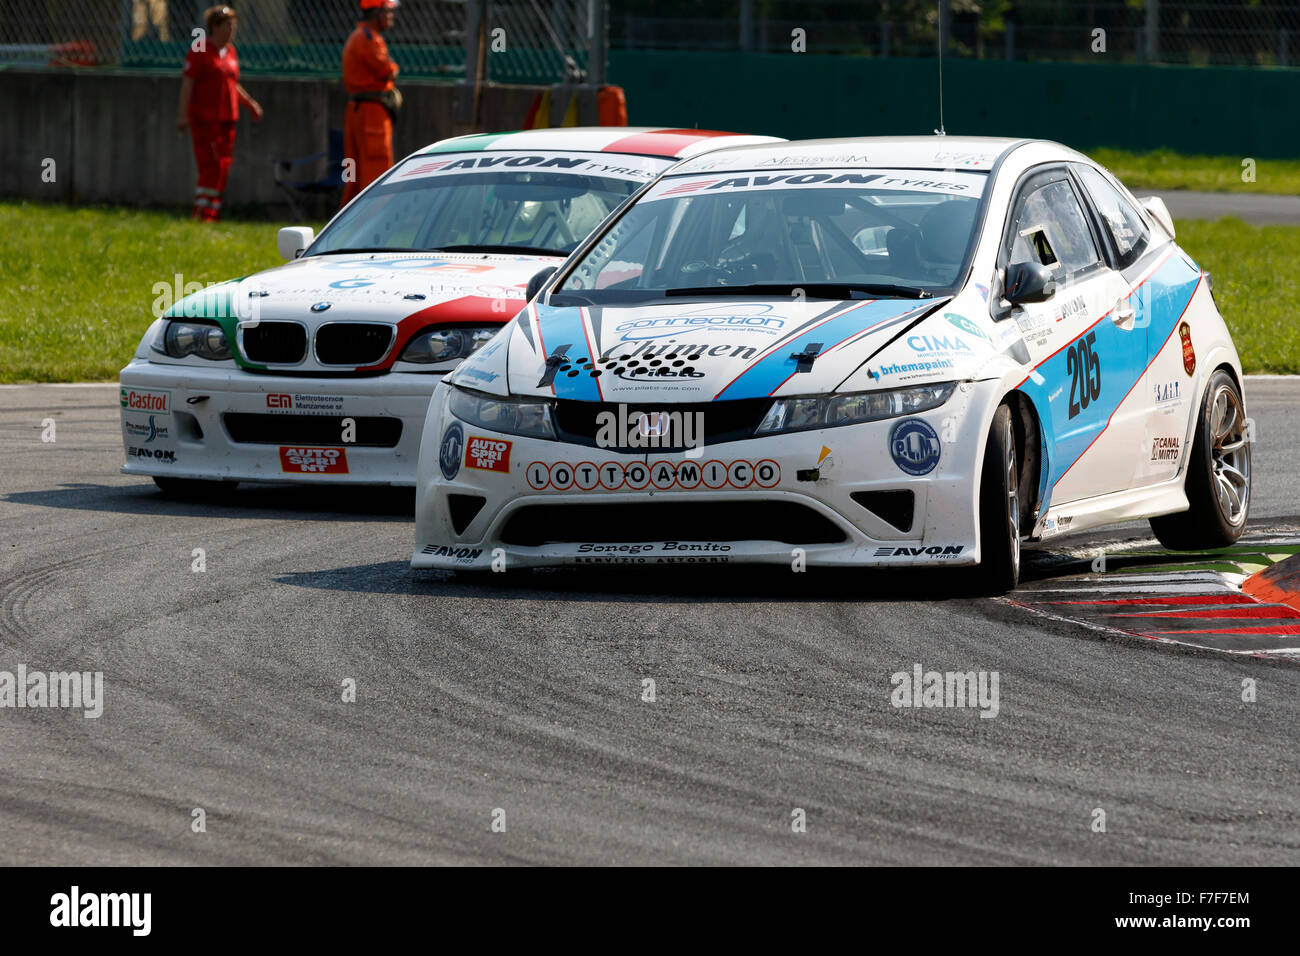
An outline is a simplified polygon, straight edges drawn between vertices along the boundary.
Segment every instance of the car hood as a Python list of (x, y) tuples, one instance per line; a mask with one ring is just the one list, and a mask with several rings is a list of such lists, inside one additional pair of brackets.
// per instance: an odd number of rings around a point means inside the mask
[(947, 299), (724, 301), (708, 298), (671, 300), (632, 307), (557, 307), (533, 303), (493, 344), (500, 346), (473, 356), (455, 375), (458, 384), (506, 394), (533, 395), (592, 401), (630, 401), (696, 402), (829, 392), (867, 368), (870, 357), (945, 303)]
[[(525, 283), (540, 269), (563, 260), (548, 256), (456, 253), (448, 254), (403, 254), (377, 253), (311, 256), (194, 294), (173, 305), (168, 316), (216, 318), (234, 341), (236, 322), (290, 320), (306, 324), (310, 335), (321, 323), (341, 321), (389, 322), (397, 327), (396, 339), (386, 361), (377, 366), (357, 366), (369, 370), (389, 367), (411, 336), (427, 326), (443, 323), (505, 323), (525, 304)], [(260, 367), (239, 357), (241, 366)]]

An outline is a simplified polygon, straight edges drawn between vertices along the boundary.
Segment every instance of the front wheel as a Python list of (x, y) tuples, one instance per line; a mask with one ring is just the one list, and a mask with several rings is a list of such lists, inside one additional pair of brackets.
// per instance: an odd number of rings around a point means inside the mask
[(1187, 464), (1185, 488), (1190, 507), (1186, 512), (1152, 518), (1150, 522), (1153, 532), (1162, 545), (1171, 550), (1205, 550), (1230, 546), (1238, 540), (1244, 528), (1249, 509), (1251, 480), (1251, 456), (1247, 420), (1241, 394), (1232, 376), (1220, 368), (1212, 375), (1202, 403), (1192, 448)]
[(1020, 507), (1017, 458), (1010, 408), (1002, 404), (995, 412), (987, 440), (980, 485), (979, 504), (981, 558), (976, 573), (980, 590), (990, 594), (1000, 594), (1013, 589), (1018, 582), (1020, 567)]

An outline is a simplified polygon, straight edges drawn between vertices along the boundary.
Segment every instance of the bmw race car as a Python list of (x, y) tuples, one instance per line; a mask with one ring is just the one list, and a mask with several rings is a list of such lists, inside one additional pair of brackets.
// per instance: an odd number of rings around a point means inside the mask
[(975, 565), (988, 590), (1006, 590), (1018, 580), (1021, 544), (1118, 520), (1148, 518), (1161, 542), (1176, 549), (1222, 546), (1239, 537), (1250, 505), (1250, 447), (1239, 359), (1212, 295), (1210, 277), (1175, 243), (1173, 222), (1158, 197), (1141, 202), (1089, 158), (1052, 142), (926, 137), (813, 141), (727, 149), (681, 163), (593, 234), (555, 273), (534, 276), (528, 308), (438, 386), (431, 403), (419, 465), (415, 568), (477, 569), (547, 565), (765, 562), (890, 567)]
[(288, 265), (206, 288), (177, 302), (150, 327), (120, 378), (124, 473), (151, 476), (163, 489), (190, 492), (242, 480), (413, 484), (421, 430), (430, 397), (440, 377), (479, 347), (524, 305), (524, 284), (542, 265), (560, 263), (612, 210), (678, 160), (729, 144), (775, 142), (775, 138), (686, 130), (605, 127), (474, 135), (440, 141), (400, 162), (347, 206), (313, 239), (310, 228), (282, 228), (278, 245)]

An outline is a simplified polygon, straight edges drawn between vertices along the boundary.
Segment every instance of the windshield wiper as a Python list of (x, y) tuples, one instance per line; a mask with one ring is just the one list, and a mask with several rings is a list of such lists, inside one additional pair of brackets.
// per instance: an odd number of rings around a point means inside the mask
[(793, 295), (797, 288), (810, 297), (848, 300), (873, 297), (887, 297), (919, 299), (933, 297), (933, 293), (923, 289), (903, 285), (868, 283), (806, 283), (784, 282), (727, 286), (712, 286), (669, 289), (664, 292), (668, 297), (747, 295)]
[(562, 258), (567, 257), (568, 252), (541, 247), (504, 244), (456, 244), (421, 251), (438, 252), (471, 252), (516, 254), (549, 256)]

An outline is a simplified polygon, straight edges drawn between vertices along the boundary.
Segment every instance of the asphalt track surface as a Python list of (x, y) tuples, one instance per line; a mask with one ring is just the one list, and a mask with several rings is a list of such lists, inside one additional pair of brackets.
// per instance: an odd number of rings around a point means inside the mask
[[(1259, 194), (1168, 190), (1158, 193), (1175, 219), (1215, 220), (1227, 216), (1235, 217), (1255, 225), (1289, 225), (1300, 224), (1300, 196), (1276, 194)], [(1152, 195), (1151, 191), (1138, 190), (1137, 196)]]
[[(123, 476), (114, 386), (0, 388), (0, 669), (104, 671), (104, 712), (97, 720), (64, 710), (0, 709), (0, 864), (489, 863), (1300, 864), (1300, 666), (1123, 638), (966, 594), (953, 574), (881, 575), (695, 570), (675, 574), (538, 572), (504, 583), (409, 572), (411, 494), (389, 490), (335, 492), (248, 486), (224, 504), (164, 500), (149, 482)], [(1259, 424), (1252, 533), (1296, 530), (1300, 379), (1254, 380), (1247, 384), (1248, 407)], [(1000, 712), (892, 707), (890, 674), (925, 669), (999, 672)], [(1029, 556), (1027, 577), (1042, 584), (1059, 549), (1139, 540), (1145, 528), (1135, 524)], [(40, 442), (43, 418), (57, 420), (57, 442)], [(1243, 677), (1257, 681), (1257, 701), (1241, 701)], [(206, 833), (191, 832), (193, 809), (206, 811)], [(341, 701), (344, 679), (357, 681), (356, 703)], [(192, 550), (202, 547), (208, 570), (191, 572)], [(806, 811), (807, 833), (792, 832), (794, 809)], [(642, 701), (643, 679), (656, 681), (656, 701)], [(1106, 833), (1093, 832), (1094, 809), (1106, 811)], [(505, 811), (506, 832), (491, 830), (494, 809)]]

